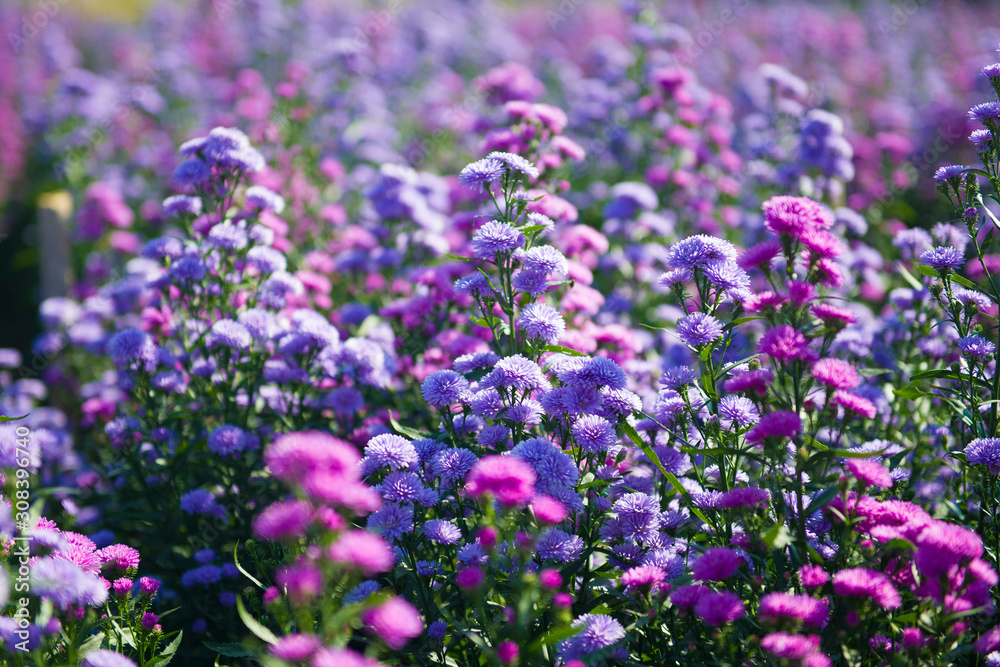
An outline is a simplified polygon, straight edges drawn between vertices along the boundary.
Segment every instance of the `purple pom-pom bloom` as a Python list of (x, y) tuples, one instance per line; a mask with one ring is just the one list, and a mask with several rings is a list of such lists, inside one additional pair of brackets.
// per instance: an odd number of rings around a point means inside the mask
[(537, 303), (532, 303), (525, 307), (521, 312), (518, 325), (527, 337), (539, 339), (547, 344), (555, 344), (561, 339), (566, 329), (565, 321), (558, 311), (548, 305)]
[(921, 254), (920, 259), (923, 263), (931, 267), (940, 273), (945, 273), (956, 270), (962, 266), (965, 262), (964, 254), (956, 248), (939, 246), (932, 250), (928, 250)]
[(451, 370), (439, 370), (426, 377), (421, 386), (421, 391), (424, 398), (432, 407), (443, 408), (453, 404), (463, 402), (467, 399), (469, 392), (469, 382), (460, 374)]
[(485, 223), (473, 236), (472, 243), (474, 255), (481, 259), (494, 260), (497, 254), (509, 253), (523, 246), (525, 242), (525, 236), (508, 223), (492, 220)]
[(973, 335), (960, 338), (958, 342), (958, 346), (963, 355), (971, 359), (978, 361), (985, 361), (991, 358), (996, 352), (996, 345), (990, 341), (979, 336)]
[(1000, 474), (1000, 438), (977, 438), (969, 443), (965, 448), (966, 460), (971, 465), (978, 465), (985, 466), (991, 474)]
[(247, 441), (247, 434), (241, 429), (232, 425), (222, 425), (212, 430), (208, 437), (208, 448), (215, 453), (226, 456), (241, 452), (246, 447)]
[(489, 190), (491, 185), (499, 181), (502, 177), (505, 171), (505, 164), (496, 158), (485, 158), (472, 163), (463, 168), (459, 175), (459, 182), (464, 185), (474, 188), (481, 188), (484, 190)]

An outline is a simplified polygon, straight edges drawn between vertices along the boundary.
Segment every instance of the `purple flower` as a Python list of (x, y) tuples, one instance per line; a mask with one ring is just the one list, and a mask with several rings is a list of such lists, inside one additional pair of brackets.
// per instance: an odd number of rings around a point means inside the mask
[(408, 469), (417, 464), (418, 460), (417, 452), (412, 442), (401, 436), (393, 434), (380, 434), (371, 439), (366, 446), (364, 451), (365, 455), (360, 464), (362, 474), (367, 476), (382, 468), (388, 468), (392, 470)]
[(981, 122), (989, 127), (991, 124), (995, 124), (1000, 118), (1000, 102), (993, 101), (976, 105), (969, 110), (968, 114), (969, 120)]
[(584, 544), (582, 539), (577, 535), (572, 535), (555, 528), (550, 528), (538, 538), (535, 548), (539, 558), (543, 560), (561, 562), (565, 563), (576, 559), (582, 551)]
[(136, 663), (127, 657), (108, 649), (99, 649), (88, 652), (81, 662), (81, 667), (136, 667)]
[(844, 464), (844, 469), (854, 477), (864, 486), (873, 486), (881, 488), (891, 488), (894, 483), (889, 470), (875, 460), (853, 458), (847, 460)]
[(756, 406), (752, 401), (745, 397), (733, 395), (723, 397), (719, 404), (719, 412), (723, 418), (723, 426), (726, 427), (726, 419), (731, 424), (735, 424), (742, 428), (746, 428), (755, 424), (760, 421), (760, 415)]
[(480, 386), (506, 389), (512, 388), (522, 391), (533, 391), (548, 385), (548, 382), (538, 364), (520, 355), (515, 355), (499, 360), (491, 372), (480, 380)]
[(223, 319), (215, 322), (211, 328), (211, 332), (214, 337), (215, 343), (238, 351), (245, 351), (249, 349), (253, 341), (253, 337), (247, 327), (234, 320), (228, 319)]
[(723, 547), (714, 547), (706, 550), (695, 562), (692, 567), (693, 577), (695, 581), (721, 581), (735, 574), (744, 561), (742, 556), (735, 550)]
[(235, 426), (227, 424), (217, 427), (210, 432), (207, 443), (210, 450), (220, 455), (227, 456), (243, 451), (247, 444), (247, 434), (241, 429)]
[(801, 661), (818, 652), (820, 645), (820, 638), (814, 635), (804, 636), (780, 632), (768, 634), (760, 640), (761, 647), (780, 660), (785, 661)]
[(790, 411), (775, 411), (764, 415), (753, 429), (746, 434), (747, 441), (756, 443), (769, 438), (796, 438), (801, 432), (801, 419), (798, 414)]
[(979, 336), (971, 335), (959, 339), (958, 346), (963, 355), (976, 361), (983, 362), (991, 358), (996, 353), (996, 345), (990, 341)]
[(216, 504), (216, 500), (213, 494), (207, 490), (203, 489), (195, 489), (182, 495), (180, 499), (180, 506), (181, 510), (190, 514), (197, 514), (216, 515), (217, 509), (222, 509)]
[(83, 606), (101, 606), (108, 598), (108, 591), (96, 575), (86, 572), (77, 564), (62, 558), (43, 557), (34, 562), (30, 569), (30, 591), (41, 598), (50, 600), (58, 607), (65, 610), (72, 604)]
[(537, 168), (529, 161), (518, 155), (506, 152), (494, 151), (487, 155), (487, 159), (493, 159), (498, 161), (505, 165), (509, 170), (519, 172), (533, 179), (538, 177), (539, 173)]
[(284, 254), (273, 248), (265, 246), (255, 246), (248, 251), (246, 258), (248, 264), (257, 268), (263, 273), (273, 273), (279, 271), (285, 271), (287, 268), (287, 260)]
[(707, 624), (713, 627), (717, 627), (743, 617), (745, 613), (744, 603), (737, 594), (727, 591), (717, 592), (711, 591), (702, 595), (694, 605), (694, 613)]
[(454, 544), (458, 542), (462, 535), (460, 529), (454, 524), (445, 520), (431, 520), (424, 524), (423, 530), (425, 534), (431, 541), (442, 544)]
[(934, 178), (936, 183), (941, 183), (949, 180), (963, 177), (970, 167), (963, 165), (947, 165), (939, 168), (935, 171)]
[(469, 394), (469, 382), (460, 374), (451, 370), (438, 370), (426, 377), (421, 386), (421, 392), (424, 398), (433, 408), (444, 408), (454, 404), (464, 402)]
[(491, 260), (495, 259), (497, 254), (509, 253), (523, 246), (525, 242), (525, 236), (508, 223), (492, 220), (485, 223), (473, 236), (472, 243), (474, 254), (476, 258)]
[(573, 387), (625, 389), (627, 385), (627, 378), (624, 372), (616, 362), (609, 358), (599, 356), (579, 361), (573, 366), (558, 374), (560, 381), (565, 385)]
[(368, 580), (360, 583), (345, 594), (343, 601), (344, 605), (352, 604), (356, 604), (364, 601), (374, 593), (381, 589), (377, 581)]
[(941, 274), (960, 269), (965, 263), (964, 253), (953, 247), (945, 247), (939, 246), (931, 250), (923, 252), (920, 257), (921, 262), (931, 267)]
[(969, 443), (964, 450), (967, 462), (971, 465), (981, 465), (986, 467), (991, 474), (1000, 474), (1000, 438), (977, 438)]
[(737, 250), (732, 244), (724, 240), (702, 235), (697, 235), (683, 240), (671, 246), (667, 253), (666, 262), (667, 266), (672, 269), (691, 269), (702, 268), (711, 262), (720, 260), (735, 262), (737, 258)]
[(518, 272), (514, 277), (512, 281), (512, 286), (516, 291), (526, 293), (532, 297), (537, 297), (543, 294), (547, 291), (549, 286), (547, 274), (541, 271), (524, 269)]
[(385, 500), (397, 503), (411, 503), (418, 502), (424, 505), (431, 505), (437, 503), (437, 497), (435, 493), (424, 486), (419, 476), (411, 472), (398, 470), (390, 473), (375, 488)]
[(561, 339), (566, 329), (565, 321), (558, 311), (548, 305), (537, 303), (532, 303), (525, 307), (521, 312), (518, 325), (528, 338), (536, 338), (547, 344), (555, 344)]
[(172, 175), (173, 181), (179, 186), (183, 188), (200, 185), (208, 181), (211, 176), (211, 171), (209, 167), (203, 160), (195, 158), (184, 161), (176, 167)]
[(983, 542), (975, 531), (967, 527), (942, 521), (933, 521), (920, 532), (916, 540), (917, 550), (914, 556), (914, 563), (921, 574), (931, 580), (937, 580), (944, 574), (955, 571), (953, 569), (983, 555)]
[(430, 460), (429, 471), (430, 479), (440, 479), (443, 486), (453, 484), (465, 478), (479, 460), (475, 454), (467, 449), (461, 448), (449, 448), (436, 453)]
[(384, 503), (381, 508), (369, 516), (367, 524), (368, 529), (390, 540), (399, 539), (413, 528), (413, 509), (411, 505), (403, 505), (392, 503)]
[(240, 250), (244, 248), (248, 245), (248, 236), (246, 230), (232, 223), (227, 222), (213, 226), (207, 236), (207, 240), (216, 247), (228, 250)]
[(164, 216), (169, 217), (181, 215), (199, 216), (202, 211), (202, 203), (201, 198), (183, 195), (177, 195), (166, 198), (162, 203)]
[(721, 338), (724, 334), (722, 324), (712, 316), (697, 312), (680, 319), (677, 324), (677, 332), (680, 339), (689, 347), (696, 348)]
[(541, 492), (546, 492), (553, 487), (574, 487), (579, 477), (579, 471), (573, 459), (554, 443), (542, 438), (532, 438), (521, 442), (510, 451), (511, 455), (529, 464), (537, 476), (536, 486)]
[(521, 262), (524, 270), (541, 273), (546, 275), (565, 276), (568, 272), (568, 263), (566, 257), (557, 249), (551, 246), (536, 246), (517, 255)]
[(582, 631), (562, 642), (559, 647), (559, 654), (564, 662), (581, 658), (611, 646), (625, 638), (625, 630), (619, 622), (610, 616), (599, 614), (587, 614), (577, 618), (573, 623), (573, 627), (584, 627)]
[(647, 539), (657, 532), (660, 526), (660, 509), (659, 500), (655, 497), (641, 492), (632, 492), (624, 495), (615, 502), (612, 509), (617, 518), (622, 534), (627, 537), (640, 540)]
[(495, 290), (487, 277), (481, 273), (476, 272), (456, 280), (454, 285), (455, 291), (459, 294), (465, 294), (481, 298), (495, 298)]
[(496, 158), (485, 158), (472, 163), (463, 168), (459, 175), (459, 183), (475, 189), (489, 190), (491, 185), (500, 181), (505, 171), (505, 164)]
[(281, 196), (269, 189), (262, 186), (255, 186), (248, 187), (245, 193), (245, 198), (247, 202), (256, 206), (262, 209), (267, 209), (273, 211), (277, 214), (282, 213), (285, 207), (285, 201)]
[(156, 347), (148, 333), (132, 328), (127, 328), (117, 333), (108, 341), (107, 352), (117, 367), (130, 367), (141, 363), (145, 370), (150, 371), (156, 367), (158, 357)]
[(574, 423), (572, 427), (573, 437), (582, 450), (587, 453), (601, 453), (605, 452), (616, 444), (618, 440), (614, 427), (608, 420), (596, 415), (586, 414), (580, 416)]

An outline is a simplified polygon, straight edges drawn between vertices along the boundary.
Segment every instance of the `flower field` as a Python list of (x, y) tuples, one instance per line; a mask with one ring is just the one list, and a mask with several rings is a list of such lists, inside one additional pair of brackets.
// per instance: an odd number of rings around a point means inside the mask
[(0, 663), (13, 666), (502, 667), (1000, 665), (1000, 375), (1000, 7), (987, 3), (717, 2), (206, 0), (115, 5), (45, 0), (0, 6), (0, 329)]

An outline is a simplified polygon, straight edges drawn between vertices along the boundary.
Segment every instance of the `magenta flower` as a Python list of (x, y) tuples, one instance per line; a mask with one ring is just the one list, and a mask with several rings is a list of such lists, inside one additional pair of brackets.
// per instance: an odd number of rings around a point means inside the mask
[(866, 568), (853, 568), (837, 572), (833, 578), (834, 592), (839, 596), (873, 600), (884, 609), (889, 610), (899, 608), (902, 603), (901, 596), (886, 575)]
[(631, 590), (639, 588), (648, 587), (658, 584), (667, 578), (666, 572), (662, 568), (649, 565), (630, 568), (621, 576), (621, 584)]
[(370, 630), (384, 641), (392, 650), (398, 650), (410, 640), (420, 635), (424, 629), (424, 625), (418, 612), (412, 605), (401, 598), (395, 597), (374, 608), (366, 610), (362, 615), (362, 620)]
[(761, 639), (761, 647), (779, 659), (800, 661), (819, 651), (820, 639), (817, 635), (803, 636), (779, 632), (767, 635)]
[(707, 624), (713, 627), (718, 627), (724, 624), (729, 623), (745, 616), (745, 607), (743, 602), (737, 594), (727, 591), (721, 592), (708, 592), (701, 596), (694, 606), (694, 613)]
[(759, 422), (746, 435), (746, 441), (757, 443), (769, 438), (795, 438), (801, 434), (801, 418), (795, 412), (787, 411), (775, 411), (762, 416)]
[(761, 353), (766, 354), (778, 361), (789, 361), (812, 358), (813, 353), (808, 347), (808, 341), (802, 333), (787, 324), (769, 330), (763, 335), (758, 344), (758, 349)]
[(859, 414), (869, 419), (874, 419), (877, 413), (875, 405), (868, 399), (858, 395), (842, 390), (837, 390), (832, 399), (832, 403), (843, 407), (846, 412)]
[(696, 581), (721, 581), (735, 574), (745, 559), (735, 550), (723, 547), (714, 547), (708, 549), (697, 559), (692, 567), (693, 576)]
[(368, 577), (391, 570), (396, 560), (395, 554), (384, 539), (380, 536), (365, 530), (351, 530), (342, 534), (330, 547), (328, 552), (330, 559), (348, 567), (356, 568)]
[(914, 556), (914, 563), (921, 574), (930, 579), (935, 579), (948, 572), (954, 567), (964, 564), (983, 555), (983, 542), (975, 531), (963, 526), (942, 521), (933, 521), (923, 528), (916, 540), (917, 550)]
[(870, 459), (848, 459), (844, 465), (845, 470), (858, 480), (861, 485), (866, 487), (872, 486), (883, 488), (891, 488), (893, 485), (893, 480), (889, 472), (884, 466), (877, 462)]
[(534, 495), (536, 476), (530, 465), (515, 457), (491, 455), (483, 458), (472, 468), (466, 479), (466, 494), (477, 499), (487, 493), (496, 497), (499, 502), (507, 506), (517, 506), (525, 504)]
[(834, 358), (825, 358), (816, 362), (811, 369), (811, 373), (821, 385), (835, 389), (846, 390), (856, 389), (860, 383), (860, 377), (856, 369), (850, 363)]
[(758, 615), (760, 620), (776, 624), (785, 619), (789, 619), (821, 629), (825, 624), (829, 613), (829, 603), (825, 599), (821, 600), (805, 595), (798, 595), (780, 592), (766, 594), (761, 599)]

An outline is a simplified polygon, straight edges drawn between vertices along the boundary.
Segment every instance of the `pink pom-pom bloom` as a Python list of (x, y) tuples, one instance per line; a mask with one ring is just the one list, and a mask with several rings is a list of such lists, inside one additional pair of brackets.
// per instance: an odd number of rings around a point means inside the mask
[(872, 486), (883, 488), (891, 488), (893, 485), (893, 480), (890, 473), (884, 466), (877, 462), (869, 459), (848, 459), (844, 465), (844, 469), (861, 483), (865, 487)]
[(531, 502), (531, 507), (536, 517), (540, 522), (553, 525), (561, 523), (568, 515), (568, 511), (563, 503), (553, 497), (546, 495), (539, 495)]
[(666, 579), (666, 573), (662, 568), (654, 566), (638, 566), (629, 569), (621, 576), (621, 584), (630, 589), (634, 589), (653, 586), (662, 582)]
[(424, 629), (424, 625), (418, 612), (411, 604), (400, 598), (395, 597), (376, 607), (365, 611), (362, 615), (362, 619), (371, 631), (379, 637), (393, 650), (398, 650), (411, 639), (420, 635)]
[(930, 579), (936, 579), (953, 568), (982, 556), (983, 552), (982, 540), (976, 532), (963, 526), (942, 521), (934, 521), (923, 528), (916, 540), (917, 550), (914, 556), (914, 563), (921, 574)]
[(528, 464), (514, 457), (493, 455), (485, 457), (476, 463), (469, 473), (466, 480), (466, 494), (475, 498), (488, 494), (492, 495), (504, 506), (517, 506), (525, 504), (534, 495), (535, 473)]
[(762, 205), (765, 219), (764, 226), (776, 235), (786, 234), (796, 239), (801, 239), (809, 233), (818, 230), (826, 230), (832, 226), (833, 220), (824, 207), (809, 198), (788, 196), (774, 196)]
[(877, 413), (877, 410), (874, 404), (866, 398), (843, 390), (837, 390), (832, 399), (833, 404), (841, 406), (848, 413), (855, 413), (863, 416), (869, 419), (874, 419)]
[(718, 592), (711, 591), (701, 596), (694, 606), (694, 613), (707, 624), (713, 627), (718, 627), (724, 624), (729, 623), (745, 616), (745, 607), (743, 602), (737, 594), (728, 591)]
[(799, 579), (803, 587), (809, 589), (813, 589), (821, 587), (829, 581), (829, 575), (820, 565), (804, 565), (799, 570)]
[(697, 560), (692, 567), (693, 578), (697, 581), (721, 581), (735, 574), (744, 561), (741, 555), (733, 549), (722, 547), (714, 547), (706, 550)]
[(856, 369), (850, 363), (834, 358), (824, 358), (814, 364), (811, 371), (812, 376), (821, 384), (832, 389), (847, 390), (856, 389), (860, 383), (860, 377)]
[(829, 613), (829, 604), (825, 599), (821, 600), (805, 595), (800, 595), (779, 592), (768, 594), (762, 597), (758, 613), (759, 620), (778, 625), (783, 619), (792, 619), (817, 628), (824, 627)]
[(758, 348), (761, 353), (766, 354), (778, 361), (789, 361), (812, 358), (814, 353), (808, 348), (808, 341), (803, 334), (791, 326), (783, 325), (768, 330), (759, 341)]
[(767, 635), (761, 641), (761, 647), (776, 657), (781, 660), (800, 661), (819, 651), (820, 639), (817, 635), (804, 636), (780, 632)]
[(332, 561), (360, 570), (364, 576), (368, 577), (391, 570), (395, 562), (395, 554), (384, 539), (380, 536), (365, 530), (351, 530), (343, 534), (330, 546), (329, 556)]
[(853, 568), (837, 572), (833, 578), (834, 591), (839, 596), (866, 599), (872, 599), (884, 609), (895, 609), (901, 606), (902, 600), (900, 595), (887, 576), (879, 572), (864, 568)]
[(746, 438), (747, 442), (758, 443), (769, 438), (794, 438), (801, 434), (801, 419), (797, 413), (789, 411), (775, 411), (762, 416), (759, 422), (747, 433)]

